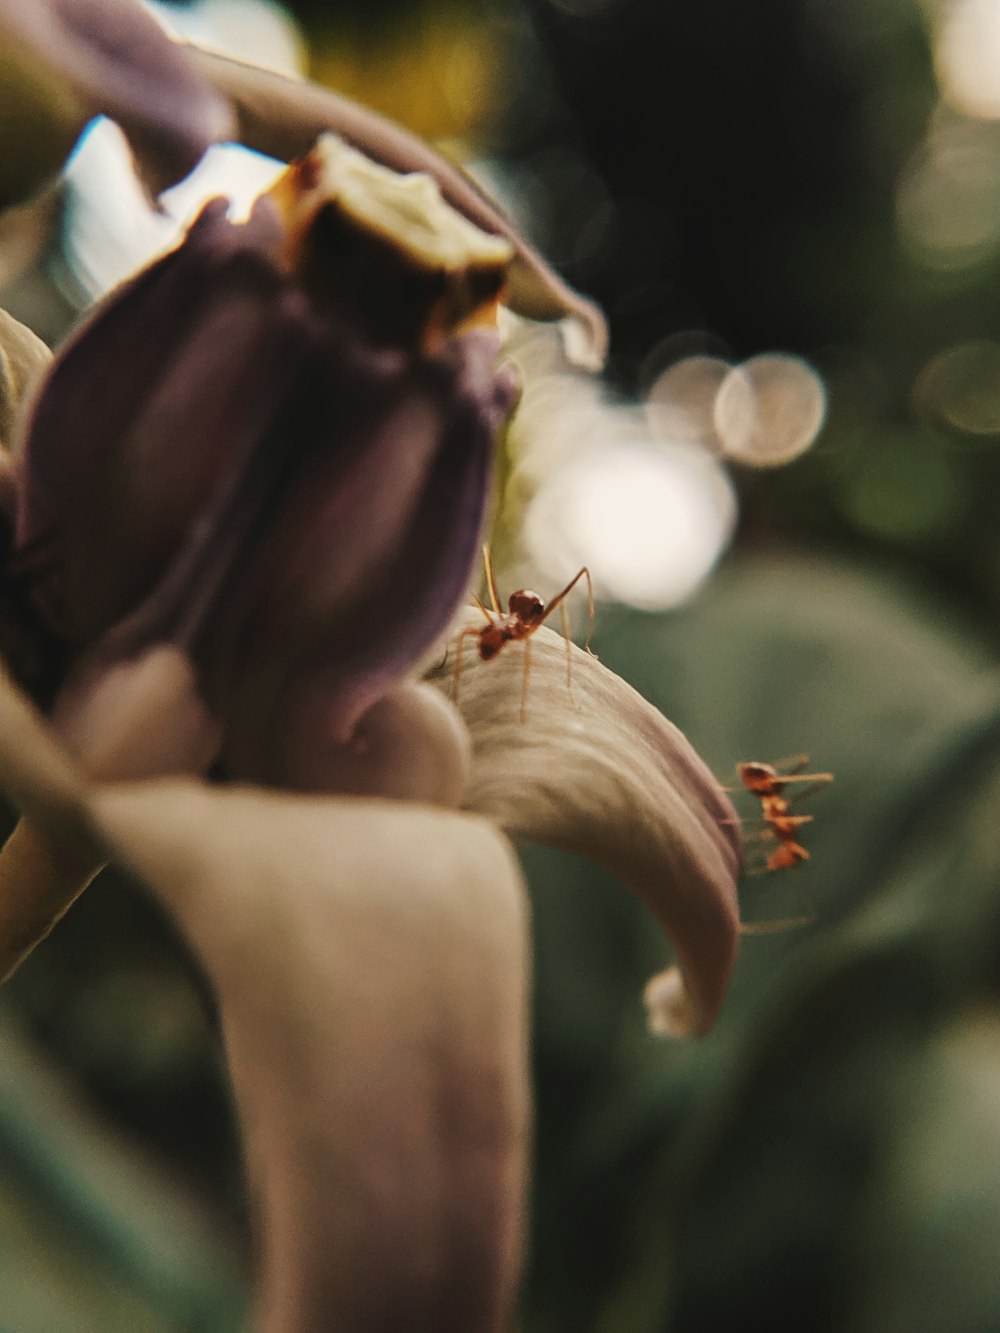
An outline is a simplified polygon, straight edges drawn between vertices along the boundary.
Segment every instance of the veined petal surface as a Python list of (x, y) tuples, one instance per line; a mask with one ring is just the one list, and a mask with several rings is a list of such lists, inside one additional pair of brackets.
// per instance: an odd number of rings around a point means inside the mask
[[(672, 1035), (701, 1034), (712, 1026), (723, 1002), (738, 943), (739, 917), (736, 890), (740, 842), (737, 817), (720, 785), (680, 731), (626, 683), (580, 649), (569, 645), (573, 677), (567, 682), (567, 641), (544, 626), (530, 638), (530, 668), (522, 718), (526, 644), (512, 644), (490, 661), (480, 661), (473, 636), (465, 637), (458, 703), (472, 737), (474, 762), (465, 807), (494, 819), (513, 838), (559, 847), (586, 856), (617, 874), (653, 911), (676, 951), (679, 967), (653, 980), (647, 992), (652, 1027)], [(452, 637), (444, 663), (428, 677), (453, 695), (457, 640)], [(483, 626), (482, 614), (469, 610), (457, 628)]]

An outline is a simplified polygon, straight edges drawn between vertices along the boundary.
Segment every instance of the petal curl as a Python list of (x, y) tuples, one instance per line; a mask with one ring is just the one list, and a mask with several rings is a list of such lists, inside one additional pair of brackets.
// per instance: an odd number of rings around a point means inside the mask
[(486, 232), (506, 238), (515, 247), (516, 257), (511, 270), (508, 300), (514, 310), (529, 317), (548, 320), (566, 318), (571, 324), (566, 348), (578, 363), (590, 369), (600, 369), (607, 355), (608, 331), (601, 309), (568, 286), (501, 211), (462, 170), (414, 135), (389, 120), (332, 91), (211, 52), (191, 48), (200, 69), (231, 101), (238, 117), (240, 139), (249, 146), (285, 161), (304, 155), (321, 133), (332, 132), (370, 157), (399, 172), (423, 172), (436, 180), (447, 202)]
[(313, 801), (246, 790), (223, 793), (165, 784), (107, 791), (94, 803), (98, 818), (124, 860), (153, 886), (175, 914), (215, 984), (256, 1196), (261, 1259), (260, 1320), (265, 1333), (361, 1332), (377, 1328), (496, 1330), (508, 1327), (519, 1259), (528, 1116), (526, 1065), (526, 944), (522, 885), (510, 849), (493, 829), (471, 817), (361, 800)]
[(302, 681), (298, 688), (291, 689), (263, 754), (259, 750), (241, 765), (235, 744), (223, 755), (223, 762), (234, 777), (266, 781), (270, 785), (292, 790), (386, 797), (457, 808), (465, 795), (472, 758), (468, 733), (456, 709), (433, 687), (406, 681), (383, 695), (363, 713), (348, 740), (339, 741), (335, 718), (330, 715), (328, 694), (323, 679)]
[[(521, 719), (525, 645), (512, 645), (491, 661), (482, 662), (466, 637), (458, 703), (473, 738), (473, 769), (465, 807), (493, 818), (512, 837), (567, 849), (601, 863), (625, 881), (653, 911), (674, 947), (680, 966), (654, 979), (647, 991), (652, 1026), (670, 1035), (700, 1034), (711, 1028), (721, 1007), (737, 949), (739, 922), (736, 888), (740, 842), (736, 815), (713, 775), (679, 730), (621, 679), (572, 644), (572, 695), (567, 684), (567, 642), (545, 627), (530, 639), (531, 656), (525, 720)], [(452, 694), (457, 649), (452, 638), (446, 660), (427, 677)], [(481, 615), (469, 612), (458, 626), (483, 626)]]

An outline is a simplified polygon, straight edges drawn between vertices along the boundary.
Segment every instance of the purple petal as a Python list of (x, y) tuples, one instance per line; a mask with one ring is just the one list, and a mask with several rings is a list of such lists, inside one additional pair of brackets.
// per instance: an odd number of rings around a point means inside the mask
[(230, 136), (233, 121), (227, 102), (200, 75), (183, 48), (172, 42), (160, 26), (135, 0), (0, 0), (0, 36), (25, 48), (64, 79), (90, 116), (102, 113), (117, 121), (146, 160), (155, 189), (161, 189), (188, 174), (211, 143)]
[[(454, 339), (440, 365), (422, 368), (430, 378), (423, 415), (388, 417), (385, 435), (358, 455), (352, 484), (329, 487), (330, 501), (305, 473), (293, 524), (278, 532), (268, 573), (255, 576), (251, 586), (262, 591), (243, 620), (253, 631), (242, 640), (241, 651), (214, 652), (215, 660), (240, 663), (240, 673), (218, 697), (228, 699), (231, 739), (226, 758), (239, 776), (301, 786), (308, 781), (287, 739), (301, 729), (292, 722), (307, 697), (317, 725), (317, 747), (345, 740), (360, 715), (415, 664), (451, 620), (466, 593), (479, 552), (496, 435), (512, 404), (513, 388), (508, 376), (495, 370), (496, 336), (477, 332)], [(288, 560), (296, 542), (305, 559)], [(286, 651), (297, 635), (299, 651)]]
[(330, 692), (335, 714), (343, 716), (347, 726), (391, 683), (412, 666), (449, 625), (468, 590), (481, 550), (481, 542), (497, 435), (513, 405), (515, 390), (512, 378), (493, 369), (496, 344), (491, 335), (479, 332), (456, 340), (451, 347), (458, 400), (422, 492), (419, 505), (391, 566), (385, 571), (381, 587), (361, 603), (337, 637), (337, 669), (343, 684)]
[(41, 553), (36, 595), (49, 620), (75, 645), (87, 644), (131, 610), (156, 585), (189, 530), (193, 518), (224, 475), (243, 439), (284, 393), (294, 363), (295, 321), (287, 312), (281, 277), (270, 256), (281, 234), (262, 209), (245, 228), (225, 222), (221, 200), (204, 211), (185, 244), (114, 294), (59, 353), (36, 401), (19, 461), (21, 487), (16, 535), (19, 550)]
[[(367, 707), (403, 676), (447, 624), (465, 593), (477, 556), (496, 434), (514, 398), (510, 378), (495, 369), (498, 336), (481, 331), (454, 337), (437, 353), (414, 346), (374, 346), (357, 323), (307, 297), (273, 261), (280, 237), (267, 201), (244, 228), (230, 225), (215, 204), (205, 211), (186, 243), (113, 297), (56, 360), (34, 413), (21, 459), (21, 491), (16, 536), (19, 559), (38, 562), (31, 591), (45, 626), (77, 651), (89, 650), (88, 669), (95, 674), (157, 642), (172, 642), (197, 664), (204, 701), (232, 735), (241, 773), (271, 772), (261, 755), (279, 731), (284, 692), (306, 683), (327, 693), (329, 734), (342, 739)], [(399, 301), (421, 303), (405, 285)]]

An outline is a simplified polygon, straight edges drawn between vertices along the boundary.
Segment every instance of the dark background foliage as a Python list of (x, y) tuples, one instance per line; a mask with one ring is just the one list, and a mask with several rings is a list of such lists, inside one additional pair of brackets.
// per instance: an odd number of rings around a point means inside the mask
[[(809, 926), (747, 941), (719, 1031), (700, 1044), (661, 1044), (644, 1033), (639, 995), (644, 978), (663, 964), (662, 945), (640, 909), (588, 865), (530, 851), (537, 943), (538, 1178), (524, 1328), (605, 1333), (762, 1327), (981, 1330), (1000, 1326), (995, 1219), (1000, 1204), (997, 835), (1000, 683), (993, 668), (1000, 575), (995, 498), (1000, 469), (998, 247), (983, 243), (941, 265), (913, 246), (901, 222), (902, 188), (935, 128), (970, 133), (988, 173), (993, 127), (941, 110), (932, 59), (932, 10), (906, 0), (676, 3), (664, 0), (535, 0), (448, 9), (450, 32), (489, 31), (491, 107), (450, 107), (465, 133), (498, 156), (542, 246), (608, 308), (613, 331), (612, 377), (633, 393), (674, 358), (701, 347), (736, 358), (779, 348), (808, 357), (826, 376), (831, 414), (816, 450), (783, 472), (740, 477), (742, 528), (720, 576), (691, 608), (665, 617), (605, 608), (595, 644), (602, 657), (681, 725), (721, 776), (739, 760), (809, 751), (837, 780), (812, 803), (811, 862), (794, 873), (746, 880), (743, 910), (752, 920), (807, 915)], [(11, 1327), (57, 1328), (60, 1298), (94, 1301), (93, 1328), (219, 1328), (239, 1317), (239, 1278), (221, 1257), (242, 1225), (237, 1163), (209, 995), (158, 911), (112, 876), (91, 890), (7, 990), (12, 1049), (40, 1048), (114, 1129), (92, 1171), (60, 1085), (33, 1087), (31, 1107), (0, 1105), (8, 1196), (23, 1201), (15, 1253), (30, 1252), (55, 1305)], [(445, 12), (410, 0), (354, 4), (298, 0), (318, 61), (353, 58), (358, 92), (379, 103), (378, 51), (411, 47), (414, 120), (426, 129), (426, 31)], [(209, 1273), (168, 1250), (158, 1220), (193, 1201), (221, 1228), (222, 1243), (202, 1250)], [(121, 1136), (158, 1164), (124, 1226), (113, 1225)], [(972, 346), (957, 385), (927, 372), (934, 360)]]

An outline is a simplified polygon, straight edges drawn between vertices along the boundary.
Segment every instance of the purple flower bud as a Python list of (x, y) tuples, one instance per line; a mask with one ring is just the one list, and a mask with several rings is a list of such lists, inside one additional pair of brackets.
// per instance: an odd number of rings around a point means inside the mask
[[(300, 688), (324, 701), (322, 724), (330, 736), (346, 737), (363, 711), (403, 676), (449, 623), (468, 586), (478, 552), (496, 435), (513, 403), (513, 381), (496, 367), (498, 335), (483, 325), (502, 283), (510, 248), (453, 215), (427, 187), (374, 166), (338, 145), (327, 145), (308, 168), (308, 188), (293, 178), (277, 194), (286, 225), (266, 198), (244, 226), (228, 222), (221, 200), (208, 205), (181, 246), (111, 296), (56, 358), (35, 407), (19, 457), (14, 566), (23, 570), (35, 615), (48, 636), (63, 645), (64, 672), (90, 676), (162, 642), (179, 648), (195, 666), (202, 698), (224, 729), (226, 763), (242, 776), (296, 783), (295, 766), (282, 743), (284, 722)], [(21, 680), (39, 696), (42, 687), (22, 668)]]

